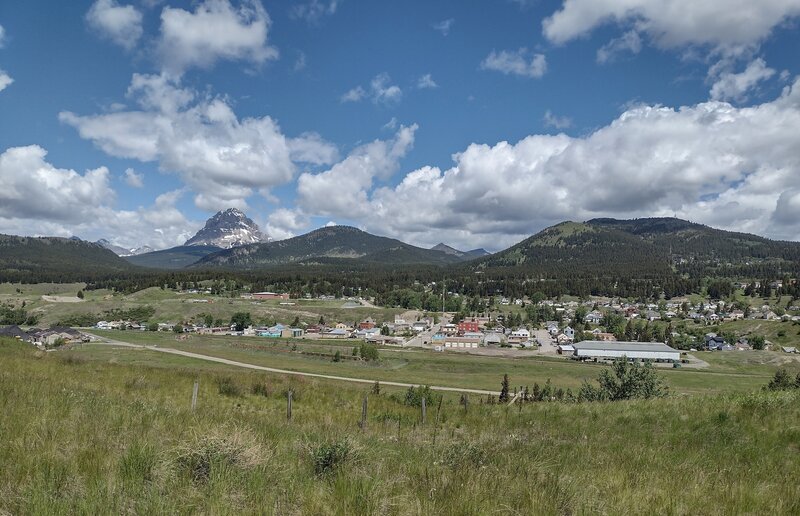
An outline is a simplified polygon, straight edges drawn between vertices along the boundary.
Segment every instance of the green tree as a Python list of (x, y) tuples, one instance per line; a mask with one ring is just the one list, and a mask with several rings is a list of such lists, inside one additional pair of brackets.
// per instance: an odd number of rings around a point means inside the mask
[(84, 299), (84, 294), (83, 290), (79, 290), (77, 294), (77, 297), (80, 299)]
[(575, 325), (584, 323), (586, 315), (588, 314), (588, 309), (584, 306), (579, 306), (575, 312), (574, 321)]
[(236, 331), (242, 331), (249, 326), (252, 325), (252, 321), (250, 312), (235, 312), (231, 318), (231, 324), (235, 326)]
[(624, 337), (625, 341), (635, 341), (635, 331), (632, 319), (629, 319), (625, 327), (624, 333)]
[(763, 335), (752, 335), (747, 338), (747, 342), (755, 349), (763, 349), (766, 344), (766, 340)]
[(154, 322), (152, 322), (148, 324), (147, 329), (148, 331), (153, 332), (157, 332), (159, 328), (158, 323)]
[(333, 357), (333, 362), (340, 362), (341, 360), (341, 354), (340, 350), (336, 350), (336, 351)]
[(177, 324), (173, 326), (173, 331), (176, 333), (183, 333), (184, 331), (184, 329), (182, 325), (181, 324)]
[(776, 372), (773, 378), (766, 387), (769, 390), (775, 391), (784, 390), (788, 390), (796, 388), (795, 382), (786, 370), (782, 368)]
[(595, 387), (587, 382), (584, 383), (579, 392), (578, 397), (580, 401), (602, 401), (606, 400), (613, 401), (633, 399), (647, 399), (667, 396), (668, 389), (651, 364), (629, 363), (627, 359), (623, 357), (614, 361), (610, 370), (603, 370), (597, 380), (599, 387)]
[(392, 333), (391, 332), (388, 326), (384, 324), (381, 328), (380, 333), (381, 335), (388, 336)]
[(296, 316), (294, 320), (292, 322), (290, 326), (296, 328), (300, 326), (301, 324), (299, 317), (300, 316)]
[(501, 385), (501, 389), (499, 399), (500, 403), (509, 401), (509, 379), (507, 374), (504, 375)]
[(362, 359), (369, 361), (375, 361), (379, 359), (379, 354), (377, 346), (374, 344), (364, 342), (360, 345), (359, 349), (359, 353)]

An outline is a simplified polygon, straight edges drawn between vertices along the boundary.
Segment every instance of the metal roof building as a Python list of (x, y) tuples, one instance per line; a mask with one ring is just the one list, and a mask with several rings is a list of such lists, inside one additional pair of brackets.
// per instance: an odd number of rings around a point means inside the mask
[(657, 360), (665, 360), (680, 361), (680, 351), (662, 343), (621, 342), (617, 341), (582, 341), (572, 345), (575, 349), (573, 356), (581, 359), (588, 358), (612, 359), (623, 357), (630, 359)]

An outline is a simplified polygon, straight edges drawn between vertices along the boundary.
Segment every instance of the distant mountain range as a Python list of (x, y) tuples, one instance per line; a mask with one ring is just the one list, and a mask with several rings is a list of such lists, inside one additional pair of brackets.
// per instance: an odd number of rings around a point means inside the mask
[(140, 247), (132, 248), (127, 248), (115, 245), (106, 239), (101, 239), (95, 242), (95, 243), (113, 252), (121, 257), (135, 256), (141, 254), (153, 252), (153, 248), (145, 245)]
[(440, 243), (430, 249), (432, 250), (438, 251), (464, 259), (468, 259), (477, 258), (489, 255), (489, 252), (482, 248), (476, 249), (469, 251), (461, 251), (442, 243)]
[(595, 219), (584, 222), (564, 222), (548, 228), (503, 251), (491, 255), (482, 249), (464, 252), (443, 244), (426, 249), (345, 226), (324, 227), (299, 236), (279, 241), (253, 243), (226, 248), (216, 245), (201, 245), (201, 240), (229, 244), (263, 236), (255, 225), (238, 210), (227, 210), (214, 216), (192, 240), (195, 244), (120, 258), (101, 244), (72, 239), (0, 236), (0, 276), (7, 278), (29, 277), (39, 272), (72, 279), (84, 273), (108, 274), (155, 269), (219, 269), (255, 271), (309, 265), (342, 269), (348, 265), (396, 267), (422, 265), (444, 267), (449, 277), (474, 277), (474, 273), (485, 272), (495, 279), (512, 278), (521, 282), (527, 278), (560, 279), (567, 283), (613, 292), (619, 282), (633, 278), (649, 282), (649, 286), (674, 284), (676, 289), (685, 289), (685, 281), (717, 276), (766, 278), (800, 274), (800, 243), (776, 241), (749, 234), (724, 231), (674, 218), (649, 218), (629, 220)]
[(207, 255), (195, 264), (194, 267), (218, 267), (238, 269), (251, 269), (277, 266), (296, 263), (317, 263), (331, 259), (339, 259), (352, 260), (364, 263), (397, 264), (434, 264), (443, 265), (462, 261), (459, 256), (436, 250), (420, 248), (391, 238), (376, 236), (349, 226), (333, 226), (318, 229), (304, 235), (279, 241), (237, 247)]

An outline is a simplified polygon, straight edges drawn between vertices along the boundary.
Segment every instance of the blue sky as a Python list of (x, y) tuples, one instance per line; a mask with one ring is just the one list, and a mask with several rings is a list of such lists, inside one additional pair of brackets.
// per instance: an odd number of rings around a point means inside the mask
[(165, 247), (181, 243), (218, 209), (242, 207), (273, 238), (287, 238), (333, 221), (426, 246), (442, 241), (463, 248), (501, 249), (555, 222), (604, 216), (625, 217), (674, 215), (719, 227), (800, 240), (800, 85), (795, 86), (798, 67), (800, 0), (726, 1), (661, 0), (477, 1), (408, 2), (331, 0), (289, 2), (209, 0), (189, 2), (149, 0), (33, 1), (0, 4), (0, 232), (107, 238), (121, 245)]

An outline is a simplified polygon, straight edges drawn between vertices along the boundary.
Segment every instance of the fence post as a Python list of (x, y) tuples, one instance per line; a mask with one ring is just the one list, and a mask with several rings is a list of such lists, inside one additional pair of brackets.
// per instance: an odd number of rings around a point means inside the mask
[(292, 417), (292, 411), (293, 391), (289, 389), (287, 396), (287, 420), (291, 421)]
[(426, 422), (426, 398), (422, 396), (421, 404), (421, 408), (422, 422), (423, 426)]
[(366, 426), (367, 415), (368, 405), (368, 396), (365, 395), (363, 401), (362, 406), (361, 419), (360, 426), (362, 430), (364, 430)]
[(199, 381), (195, 381), (193, 387), (192, 395), (191, 408), (193, 412), (196, 408), (197, 402), (199, 385)]

